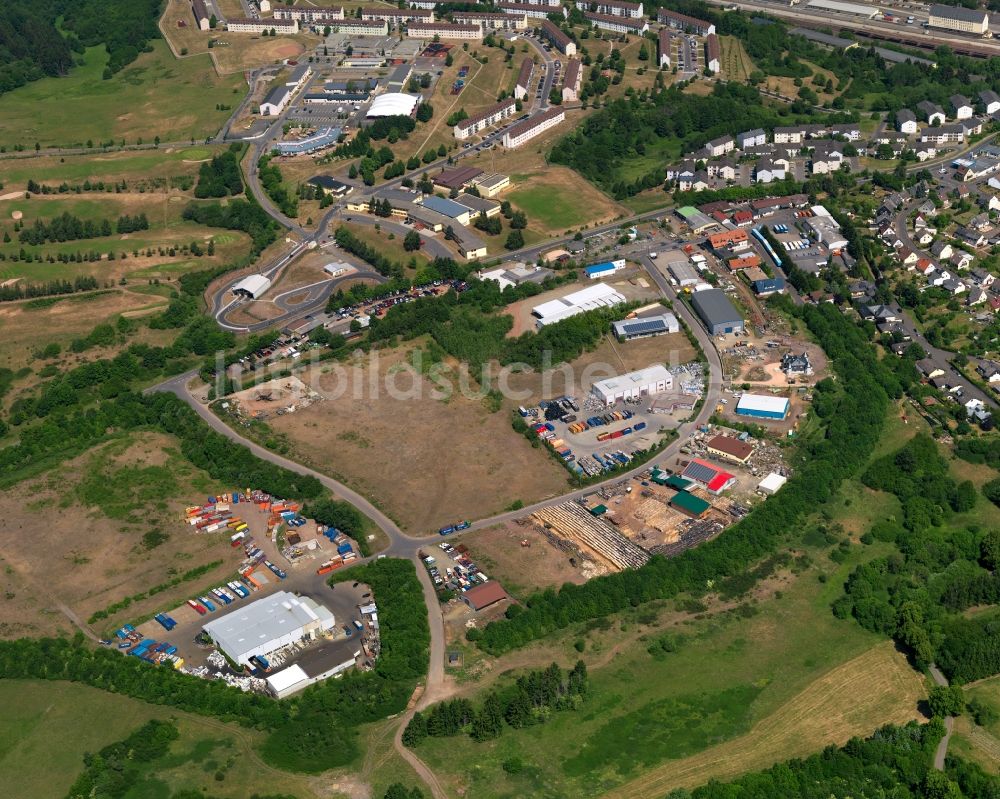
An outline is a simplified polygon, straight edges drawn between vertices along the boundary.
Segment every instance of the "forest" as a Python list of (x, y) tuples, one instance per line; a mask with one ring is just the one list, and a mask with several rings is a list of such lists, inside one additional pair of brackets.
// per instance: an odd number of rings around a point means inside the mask
[(208, 226), (243, 231), (249, 234), (252, 240), (251, 256), (256, 257), (268, 246), (277, 240), (279, 228), (277, 224), (259, 205), (253, 198), (231, 200), (225, 205), (218, 203), (190, 203), (183, 212), (183, 218)]
[(470, 631), (466, 636), (492, 655), (501, 654), (579, 622), (590, 620), (656, 599), (672, 598), (683, 592), (704, 595), (707, 584), (744, 571), (802, 533), (802, 521), (835, 493), (841, 481), (857, 472), (870, 455), (881, 435), (890, 398), (897, 400), (917, 377), (911, 362), (880, 359), (863, 329), (847, 319), (831, 304), (805, 306), (798, 311), (827, 354), (838, 380), (826, 382), (820, 391), (829, 394), (814, 410), (826, 425), (825, 436), (805, 441), (802, 466), (782, 490), (782, 502), (762, 504), (716, 539), (673, 558), (654, 557), (642, 568), (590, 579), (584, 585), (568, 585), (531, 595), (523, 605), (513, 605), (507, 612), (507, 618)]
[[(896, 495), (903, 509), (902, 517), (880, 520), (861, 538), (866, 544), (878, 541), (896, 544), (898, 552), (865, 563), (854, 570), (845, 584), (845, 593), (832, 605), (835, 616), (855, 618), (862, 627), (894, 638), (922, 668), (935, 661), (951, 681), (961, 684), (1000, 672), (1000, 611), (995, 607), (1000, 601), (1000, 529), (985, 530), (974, 524), (959, 525), (952, 521), (953, 515), (971, 510), (977, 501), (977, 491), (969, 480), (959, 483), (950, 477), (948, 464), (929, 435), (918, 435), (893, 454), (875, 461), (861, 478), (868, 487)], [(971, 619), (963, 614), (971, 608), (987, 608)]]
[(230, 146), (228, 150), (214, 157), (210, 161), (200, 164), (198, 180), (194, 190), (195, 198), (218, 198), (242, 194), (244, 190), (243, 181), (239, 161), (242, 146), (238, 143)]
[[(0, 8), (0, 95), (43, 77), (56, 77), (66, 75), (85, 46), (104, 44), (110, 57), (104, 76), (109, 77), (131, 63), (147, 46), (149, 40), (160, 37), (157, 25), (162, 0), (7, 0)], [(61, 23), (61, 33), (56, 21)]]
[(270, 765), (288, 770), (313, 773), (350, 763), (358, 754), (357, 726), (403, 711), (418, 679), (426, 673), (430, 636), (422, 589), (412, 562), (386, 558), (348, 570), (341, 579), (358, 580), (369, 585), (378, 604), (382, 650), (372, 672), (348, 671), (342, 678), (319, 683), (280, 703), (262, 695), (248, 694), (217, 681), (204, 680), (166, 668), (157, 668), (107, 649), (94, 649), (79, 635), (74, 639), (24, 639), (0, 642), (0, 679), (41, 679), (73, 681), (143, 700), (268, 731), (261, 753)]

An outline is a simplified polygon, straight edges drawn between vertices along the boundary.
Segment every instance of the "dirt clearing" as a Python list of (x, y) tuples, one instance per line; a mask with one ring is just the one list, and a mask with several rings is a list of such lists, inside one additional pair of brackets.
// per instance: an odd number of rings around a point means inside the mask
[(344, 480), (373, 498), (408, 532), (428, 532), (462, 519), (472, 519), (501, 511), (518, 499), (526, 503), (558, 493), (566, 488), (566, 472), (512, 431), (506, 412), (490, 413), (479, 398), (465, 398), (459, 391), (458, 373), (448, 366), (440, 374), (455, 390), (450, 399), (435, 398), (435, 386), (428, 378), (416, 376), (410, 364), (414, 346), (379, 354), (369, 364), (341, 369), (325, 365), (302, 379), (327, 399), (310, 407), (269, 421), (272, 428), (286, 437), (295, 450), (294, 458)]

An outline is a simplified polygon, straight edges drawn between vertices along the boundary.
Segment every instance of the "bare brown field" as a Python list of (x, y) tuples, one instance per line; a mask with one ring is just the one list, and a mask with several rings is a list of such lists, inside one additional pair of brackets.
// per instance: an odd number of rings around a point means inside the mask
[(521, 525), (511, 522), (478, 531), (467, 539), (459, 539), (469, 547), (471, 557), (491, 578), (500, 581), (509, 593), (522, 597), (532, 592), (550, 587), (558, 588), (566, 583), (581, 584), (586, 581), (579, 568), (570, 565), (568, 555), (558, 553), (535, 525)]
[[(301, 411), (269, 420), (269, 424), (292, 443), (298, 460), (343, 479), (379, 502), (404, 528), (415, 533), (429, 531), (464, 518), (472, 519), (502, 510), (516, 500), (527, 502), (555, 494), (566, 487), (566, 472), (511, 431), (507, 413), (489, 413), (478, 399), (466, 399), (457, 392), (447, 401), (432, 397), (434, 387), (427, 378), (416, 378), (407, 365), (413, 347), (379, 353), (377, 366), (349, 370), (339, 379), (333, 367), (327, 365), (303, 380), (329, 398)], [(400, 392), (414, 391), (420, 398), (391, 398), (386, 387), (393, 383)], [(371, 396), (367, 380), (378, 382), (378, 396)], [(447, 377), (458, 387), (453, 371)], [(338, 382), (343, 394), (337, 398)]]
[(310, 34), (287, 35), (262, 38), (251, 34), (216, 31), (217, 43), (211, 53), (218, 72), (224, 75), (296, 58), (320, 41), (320, 37)]
[[(0, 351), (0, 366), (17, 371), (31, 362), (34, 351), (54, 342), (66, 347), (73, 338), (85, 336), (97, 325), (112, 320), (119, 314), (131, 316), (151, 313), (166, 305), (166, 299), (122, 290), (83, 300), (86, 295), (62, 297), (50, 307), (32, 308), (24, 303), (5, 303), (0, 306), (0, 334), (4, 343)], [(81, 356), (71, 356), (74, 361)]]
[[(180, 56), (199, 54), (211, 52), (208, 46), (209, 40), (225, 30), (221, 23), (216, 30), (202, 31), (197, 27), (190, 3), (185, 0), (168, 0), (160, 21), (161, 30), (177, 52), (181, 54), (183, 50), (188, 51)], [(235, 16), (245, 16), (242, 10)]]
[(886, 642), (839, 666), (814, 682), (775, 712), (761, 721), (747, 734), (693, 756), (666, 764), (606, 795), (610, 799), (645, 799), (651, 796), (661, 796), (676, 788), (693, 787), (713, 779), (726, 780), (747, 772), (763, 769), (778, 761), (810, 755), (828, 745), (841, 745), (854, 736), (866, 736), (885, 724), (901, 724), (922, 718), (916, 708), (925, 691), (921, 677), (909, 667), (902, 655), (896, 652), (891, 642)]
[[(223, 565), (194, 584), (183, 584), (130, 607), (98, 625), (103, 629), (178, 601), (216, 577), (232, 571), (231, 550), (223, 536), (193, 534), (182, 522), (183, 507), (215, 487), (207, 477), (180, 457), (175, 439), (161, 434), (145, 433), (109, 442), (34, 479), (24, 482), (0, 494), (10, 542), (3, 555), (5, 568), (34, 600), (16, 611), (6, 603), (0, 613), (3, 631), (17, 627), (35, 634), (49, 634), (51, 618), (61, 602), (86, 619), (91, 613), (197, 566), (222, 559)], [(166, 541), (147, 551), (142, 537), (151, 530), (167, 535)]]

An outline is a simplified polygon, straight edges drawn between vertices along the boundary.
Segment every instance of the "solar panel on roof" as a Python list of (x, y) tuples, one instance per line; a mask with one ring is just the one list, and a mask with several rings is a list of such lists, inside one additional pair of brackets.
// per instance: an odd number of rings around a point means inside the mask
[(662, 320), (649, 320), (647, 321), (629, 322), (624, 325), (624, 329), (627, 334), (641, 334), (666, 329), (666, 323)]
[(691, 462), (684, 471), (684, 475), (698, 482), (708, 484), (717, 474), (717, 470), (699, 463)]

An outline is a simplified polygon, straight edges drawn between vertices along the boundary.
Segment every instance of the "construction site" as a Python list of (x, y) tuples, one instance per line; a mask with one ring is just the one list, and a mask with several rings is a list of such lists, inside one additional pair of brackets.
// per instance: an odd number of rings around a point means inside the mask
[(255, 420), (265, 420), (272, 417), (285, 415), (307, 407), (322, 399), (322, 395), (312, 390), (296, 376), (289, 376), (271, 380), (233, 394), (222, 405), (236, 415)]

